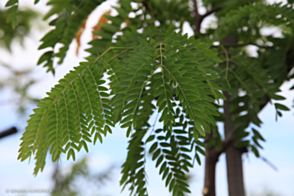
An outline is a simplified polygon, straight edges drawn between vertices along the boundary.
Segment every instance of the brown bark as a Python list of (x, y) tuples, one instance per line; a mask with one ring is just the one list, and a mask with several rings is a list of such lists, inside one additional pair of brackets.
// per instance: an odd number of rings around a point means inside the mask
[(216, 164), (218, 160), (218, 157), (214, 156), (213, 150), (215, 149), (213, 148), (209, 149), (206, 149), (205, 169), (205, 173), (204, 186), (202, 193), (205, 196), (214, 196), (216, 195), (215, 184), (215, 180)]
[[(234, 145), (231, 145), (227, 148), (226, 153), (226, 159), (227, 177), (229, 193), (229, 196), (245, 196), (245, 191), (244, 187), (243, 174), (242, 155), (242, 151), (234, 147)], [(234, 131), (234, 127), (230, 124), (232, 123), (232, 119), (230, 113), (230, 106), (228, 102), (230, 101), (230, 97), (231, 97), (227, 92), (223, 92), (227, 100), (225, 101), (224, 102), (224, 115), (226, 120), (224, 124), (225, 137), (227, 137)]]
[[(204, 196), (216, 196), (215, 183), (215, 178), (216, 164), (221, 153), (226, 152), (227, 172), (228, 183), (229, 191), (229, 196), (245, 196), (243, 177), (242, 151), (235, 148), (231, 139), (233, 135), (234, 128), (231, 124), (232, 122), (232, 118), (230, 114), (230, 107), (229, 103), (230, 99), (230, 95), (226, 92), (224, 92), (227, 99), (224, 103), (224, 116), (226, 120), (224, 124), (225, 135), (225, 139), (223, 142), (223, 148), (218, 152), (214, 146), (206, 150), (205, 169), (205, 176), (203, 192)], [(197, 0), (193, 0), (195, 17), (194, 15), (195, 25), (195, 35), (199, 33), (201, 28), (201, 24), (204, 18), (211, 14), (220, 10), (221, 8), (217, 7), (203, 15), (200, 15), (198, 11)], [(228, 35), (222, 42), (223, 45), (237, 44), (237, 37), (232, 35)], [(207, 142), (213, 136), (211, 135), (207, 136)]]
[[(242, 152), (243, 153), (240, 149), (236, 149), (233, 144), (232, 138), (234, 129), (234, 126), (232, 126), (232, 118), (230, 114), (230, 107), (229, 102), (231, 97), (227, 92), (223, 92), (227, 100), (224, 103), (224, 113), (225, 121), (224, 125), (225, 137), (224, 141), (222, 143), (222, 149), (218, 152), (215, 147), (209, 148), (211, 149), (206, 149), (205, 172), (205, 178), (203, 192), (204, 196), (216, 196), (215, 185), (215, 170), (216, 164), (220, 155), (224, 152), (226, 153), (227, 179), (228, 182), (229, 196), (245, 196), (243, 177)], [(229, 35), (223, 40), (222, 44), (225, 45), (236, 44), (238, 40), (236, 36)], [(212, 136), (211, 135), (206, 138), (208, 142)]]
[[(216, 165), (218, 161), (219, 154), (220, 153), (216, 151), (215, 147), (210, 147), (212, 148), (206, 148), (205, 167), (205, 172), (204, 187), (202, 191), (202, 194), (205, 196), (215, 196), (216, 194), (215, 183)], [(208, 135), (205, 141), (205, 144), (213, 137), (212, 134)]]
[(200, 32), (201, 24), (202, 21), (201, 16), (198, 11), (198, 7), (197, 0), (193, 0), (194, 12), (195, 15), (194, 18), (195, 29), (194, 30), (195, 34)]
[[(228, 186), (229, 196), (245, 196), (244, 182), (243, 173), (242, 156), (242, 152), (241, 150), (234, 147), (234, 145), (229, 145), (226, 150), (226, 160), (227, 176)], [(224, 115), (225, 119), (224, 126), (225, 138), (227, 139), (233, 135), (233, 132), (235, 128), (232, 124), (232, 117), (230, 113), (231, 109), (230, 110), (230, 105), (229, 103), (231, 99), (231, 95), (228, 94), (228, 92), (224, 92), (224, 97), (225, 95), (226, 99), (224, 102)], [(226, 45), (227, 44), (236, 44), (238, 39), (237, 40), (237, 36), (229, 35), (223, 40), (222, 44)]]
[(0, 133), (0, 138), (2, 138), (8, 136), (12, 134), (17, 133), (17, 129), (14, 127), (12, 127), (8, 129), (1, 132)]

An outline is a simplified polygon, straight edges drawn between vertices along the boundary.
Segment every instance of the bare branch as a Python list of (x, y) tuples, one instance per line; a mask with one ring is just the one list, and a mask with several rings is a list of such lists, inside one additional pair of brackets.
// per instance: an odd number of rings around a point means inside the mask
[(212, 8), (212, 9), (208, 11), (203, 15), (199, 14), (198, 6), (197, 1), (198, 0), (193, 0), (194, 9), (195, 17), (194, 15), (194, 20), (195, 30), (194, 28), (195, 34), (200, 33), (201, 25), (202, 22), (204, 18), (212, 14), (213, 13), (218, 11), (222, 9), (219, 7)]
[(202, 20), (206, 17), (212, 14), (221, 10), (223, 8), (216, 6), (218, 7), (215, 7), (208, 11), (203, 15), (202, 16)]
[(1, 132), (0, 134), (0, 138), (2, 138), (8, 136), (17, 132), (17, 129), (15, 127), (11, 127), (13, 128), (10, 128)]

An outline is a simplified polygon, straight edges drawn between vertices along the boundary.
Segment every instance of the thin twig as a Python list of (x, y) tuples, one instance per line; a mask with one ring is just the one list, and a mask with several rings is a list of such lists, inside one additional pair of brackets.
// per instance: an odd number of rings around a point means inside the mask
[(276, 171), (278, 171), (278, 168), (265, 158), (266, 157), (260, 156), (261, 159), (265, 162), (272, 168)]
[(153, 127), (151, 132), (150, 132), (149, 136), (153, 133), (155, 129), (155, 125), (156, 125), (159, 114), (160, 113), (157, 113), (154, 123), (152, 127)]
[(226, 69), (225, 78), (229, 87), (230, 88), (231, 88), (230, 84), (228, 80), (228, 76), (229, 64), (229, 58), (227, 50), (221, 45), (221, 47), (225, 54), (226, 58), (226, 67), (225, 71)]
[(247, 43), (233, 44), (226, 44), (214, 45), (211, 47), (217, 47), (222, 46), (226, 48), (233, 47), (244, 47), (250, 45), (251, 45), (261, 48), (272, 48), (274, 47), (266, 46), (262, 46), (255, 44), (251, 42)]
[(112, 50), (131, 50), (134, 48), (130, 47), (110, 47), (99, 56), (94, 60), (94, 64), (95, 63), (108, 52)]
[(125, 50), (117, 54), (107, 61), (108, 64), (110, 62), (119, 56), (129, 51), (131, 49), (126, 49), (128, 50)]

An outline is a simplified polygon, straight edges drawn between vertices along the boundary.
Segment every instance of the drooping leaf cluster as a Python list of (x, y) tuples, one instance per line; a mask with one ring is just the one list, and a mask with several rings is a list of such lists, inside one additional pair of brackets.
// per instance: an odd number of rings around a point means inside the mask
[[(36, 79), (31, 78), (32, 70), (30, 69), (22, 69), (24, 68), (17, 69), (14, 61), (10, 61), (10, 57), (13, 53), (12, 47), (17, 43), (21, 46), (25, 47), (25, 38), (31, 35), (35, 28), (40, 27), (40, 23), (37, 19), (40, 14), (32, 9), (22, 9), (18, 10), (16, 19), (17, 21), (16, 25), (13, 27), (11, 23), (6, 23), (7, 20), (10, 21), (11, 19), (7, 13), (9, 9), (0, 8), (0, 48), (3, 52), (0, 56), (0, 67), (2, 75), (0, 78), (0, 95), (8, 89), (12, 91), (9, 99), (1, 99), (1, 105), (10, 104), (14, 105), (17, 112), (20, 116), (18, 117), (26, 117), (28, 111), (29, 105), (34, 104), (34, 105), (40, 100), (28, 92), (30, 87), (36, 83)], [(9, 51), (8, 56), (4, 53)]]
[[(159, 43), (153, 40), (143, 42), (135, 48), (110, 48), (114, 49), (123, 49), (125, 56), (121, 60), (112, 58), (106, 59), (103, 54), (94, 60), (82, 63), (62, 79), (51, 91), (46, 98), (42, 99), (35, 110), (23, 135), (19, 158), (23, 161), (35, 154), (36, 163), (35, 174), (44, 168), (46, 157), (46, 152), (49, 148), (52, 155), (52, 161), (59, 161), (61, 153), (67, 154), (67, 158), (75, 158), (75, 150), (79, 151), (82, 147), (88, 152), (87, 142), (91, 142), (94, 137), (94, 145), (97, 139), (102, 143), (102, 137), (112, 132), (110, 126), (114, 127), (115, 119), (120, 123), (122, 128), (127, 128), (127, 137), (133, 132), (140, 131), (140, 127), (150, 127), (147, 123), (149, 115), (155, 111), (148, 109), (154, 107), (152, 100), (157, 97), (158, 112), (162, 112), (159, 120), (164, 122), (165, 129), (170, 135), (176, 125), (175, 116), (175, 107), (183, 111), (191, 130), (190, 131), (194, 142), (198, 142), (199, 135), (203, 136), (210, 131), (209, 123), (216, 124), (212, 115), (219, 115), (213, 104), (214, 100), (213, 96), (223, 97), (218, 91), (219, 87), (211, 81), (218, 76), (209, 68), (214, 64), (213, 60), (219, 61), (215, 53), (208, 49), (208, 45), (195, 41), (193, 38), (189, 39), (176, 33), (172, 33), (161, 38)], [(175, 192), (188, 191), (187, 186), (175, 186), (176, 182), (172, 181), (170, 190)], [(103, 85), (106, 81), (101, 79), (105, 72), (109, 75), (110, 83), (110, 89)], [(168, 147), (178, 149), (177, 139), (171, 138), (172, 143)], [(185, 179), (182, 167), (178, 168), (183, 179)], [(138, 150), (139, 146), (128, 150), (131, 154), (133, 149)], [(182, 159), (176, 159), (177, 164), (181, 164)], [(140, 142), (131, 142), (131, 145), (140, 144)], [(114, 96), (110, 98), (109, 89)], [(183, 168), (188, 168), (185, 161)], [(130, 159), (132, 166), (134, 160)], [(128, 166), (128, 160), (125, 165)], [(136, 193), (141, 190), (137, 189)], [(176, 152), (173, 156), (177, 156)]]

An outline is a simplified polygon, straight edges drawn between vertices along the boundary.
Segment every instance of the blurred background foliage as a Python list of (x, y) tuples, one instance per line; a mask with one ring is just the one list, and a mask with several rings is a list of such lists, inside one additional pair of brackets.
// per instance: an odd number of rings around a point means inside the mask
[[(4, 56), (0, 55), (0, 62), (1, 72), (8, 73), (0, 79), (0, 105), (13, 104), (17, 107), (17, 112), (23, 116), (25, 116), (26, 112), (26, 108), (33, 104), (35, 105), (39, 100), (38, 98), (32, 97), (28, 94), (28, 90), (31, 86), (37, 82), (32, 76), (32, 69), (25, 69), (19, 70), (15, 69), (15, 65), (12, 65), (3, 61)], [(0, 49), (6, 50), (7, 52), (11, 54), (13, 53), (12, 48), (13, 44), (20, 44), (25, 50), (24, 42), (25, 38), (29, 36), (34, 28), (40, 29), (41, 25), (36, 19), (40, 17), (40, 13), (28, 8), (24, 10), (19, 10), (18, 15), (18, 24), (14, 29), (11, 24), (6, 22), (7, 14), (5, 17), (5, 10), (0, 8)], [(12, 96), (8, 99), (2, 99), (1, 93), (6, 90), (12, 91)]]
[[(40, 29), (44, 28), (40, 22), (41, 13), (28, 8), (18, 11), (18, 24), (14, 29), (11, 24), (6, 22), (7, 14), (5, 17), (5, 9), (0, 9), (0, 55), (0, 72), (2, 72), (2, 76), (0, 79), (0, 112), (3, 105), (12, 104), (16, 109), (18, 114), (25, 119), (27, 119), (28, 109), (37, 104), (39, 99), (30, 95), (28, 91), (30, 87), (38, 82), (33, 76), (34, 69), (29, 69), (25, 68), (20, 70), (15, 68), (16, 66), (5, 62), (4, 60), (5, 55), (4, 50), (13, 56), (13, 48), (18, 45), (22, 46), (23, 50), (26, 50), (25, 39), (29, 37), (34, 29), (40, 30)], [(52, 189), (51, 196), (81, 196), (85, 190), (91, 195), (96, 196), (100, 196), (99, 191), (103, 185), (110, 181), (113, 170), (115, 166), (111, 165), (104, 171), (97, 173), (91, 172), (87, 161), (87, 156), (82, 159), (74, 163), (67, 172), (61, 171), (62, 170), (58, 164), (55, 164), (54, 172), (52, 174), (52, 181), (54, 185)], [(3, 94), (8, 90), (10, 93), (9, 99), (3, 99)], [(80, 186), (80, 184), (86, 185), (82, 188)], [(22, 132), (25, 130), (20, 130), (18, 131)]]
[(1, 23), (0, 30), (0, 47), (2, 47), (10, 51), (11, 53), (11, 49), (12, 41), (15, 40), (20, 44), (23, 45), (24, 38), (28, 36), (30, 33), (32, 29), (33, 23), (35, 27), (37, 25), (39, 25), (35, 23), (37, 17), (41, 14), (31, 9), (27, 8), (26, 10), (19, 10), (18, 15), (18, 23), (16, 27), (14, 29), (10, 23), (6, 23), (6, 20), (7, 16), (5, 16), (5, 10), (1, 9), (0, 10), (0, 25)]
[(102, 187), (104, 185), (108, 182), (110, 182), (112, 173), (115, 166), (111, 165), (105, 170), (99, 173), (95, 173), (91, 172), (89, 167), (87, 163), (87, 157), (84, 158), (72, 165), (70, 169), (67, 173), (63, 173), (60, 169), (60, 167), (56, 164), (54, 172), (52, 176), (52, 180), (54, 181), (54, 186), (51, 196), (80, 196), (85, 195), (85, 190), (87, 190), (87, 195), (100, 196), (99, 191)]

